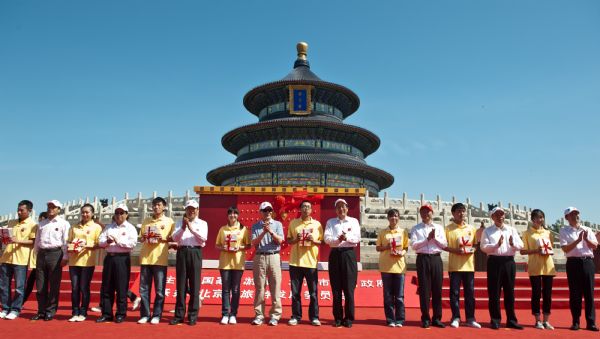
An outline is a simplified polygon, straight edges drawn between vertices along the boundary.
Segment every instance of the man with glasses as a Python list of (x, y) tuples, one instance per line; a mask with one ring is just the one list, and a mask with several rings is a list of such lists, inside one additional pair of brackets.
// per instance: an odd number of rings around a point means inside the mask
[(323, 230), (320, 222), (311, 217), (312, 207), (310, 201), (303, 201), (300, 206), (301, 213), (301, 217), (291, 221), (288, 228), (287, 239), (288, 244), (291, 245), (291, 252), (289, 262), (289, 271), (292, 295), (292, 316), (288, 323), (289, 325), (293, 326), (298, 324), (302, 317), (301, 294), (303, 280), (306, 279), (310, 299), (309, 310), (309, 318), (312, 325), (320, 327), (318, 301), (317, 296), (319, 247), (321, 243), (322, 239)]
[[(27, 271), (27, 267), (36, 232), (37, 226), (36, 222), (29, 217), (33, 206), (32, 202), (28, 200), (19, 201), (17, 212), (18, 218), (18, 222), (12, 226), (12, 236), (9, 240), (4, 252), (0, 258), (0, 299), (2, 306), (2, 310), (0, 313), (0, 319), (12, 320), (17, 318), (21, 311), (24, 301), (24, 290)], [(15, 285), (15, 293), (14, 298), (11, 298), (11, 282), (14, 276)]]
[(95, 321), (99, 323), (113, 321), (113, 315), (112, 308), (116, 293), (116, 314), (115, 323), (122, 323), (126, 317), (127, 305), (127, 293), (129, 285), (131, 268), (130, 258), (130, 254), (137, 243), (137, 232), (134, 226), (127, 221), (128, 215), (128, 208), (125, 204), (121, 204), (116, 207), (115, 211), (114, 222), (104, 228), (99, 237), (99, 247), (106, 249), (106, 254), (103, 265), (101, 294), (102, 315)]
[[(343, 199), (337, 199), (334, 204), (336, 211), (337, 217), (328, 220), (324, 234), (324, 240), (331, 248), (328, 263), (331, 286), (333, 297), (333, 310), (334, 320), (333, 327), (339, 327), (344, 326), (350, 328), (355, 318), (354, 308), (354, 292), (356, 287), (357, 277), (357, 260), (354, 248), (358, 246), (361, 238), (360, 231), (360, 226), (358, 220), (347, 215), (348, 211), (348, 203)], [(342, 292), (345, 299), (345, 307), (342, 306)]]
[(252, 245), (256, 250), (255, 256), (253, 262), (253, 272), (255, 288), (255, 296), (254, 300), (255, 318), (252, 322), (253, 325), (261, 325), (264, 321), (264, 317), (265, 302), (264, 298), (266, 281), (268, 281), (272, 302), (270, 312), (269, 310), (270, 317), (269, 326), (276, 326), (281, 317), (282, 309), (280, 297), (281, 285), (280, 248), (284, 236), (282, 223), (273, 219), (273, 208), (271, 204), (265, 201), (260, 204), (259, 209), (263, 218), (252, 226), (252, 234), (251, 239)]
[(63, 204), (56, 200), (52, 200), (47, 203), (47, 219), (40, 221), (35, 239), (35, 250), (37, 253), (36, 268), (37, 266), (36, 277), (38, 311), (36, 315), (32, 317), (32, 320), (44, 319), (46, 321), (52, 320), (58, 308), (58, 304), (62, 271), (62, 267), (67, 264), (67, 241), (70, 225), (67, 221), (58, 216)]

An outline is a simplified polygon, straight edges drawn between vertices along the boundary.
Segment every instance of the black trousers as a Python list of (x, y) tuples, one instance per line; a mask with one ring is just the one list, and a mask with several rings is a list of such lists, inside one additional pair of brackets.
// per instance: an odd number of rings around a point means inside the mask
[(34, 267), (34, 269), (32, 269), (28, 276), (24, 292), (24, 300), (23, 298), (24, 303), (25, 303), (32, 292), (33, 290), (34, 284), (36, 283), (36, 279), (37, 271)]
[(306, 280), (310, 300), (309, 305), (309, 318), (311, 321), (319, 318), (319, 312), (317, 294), (318, 276), (318, 272), (317, 268), (310, 268), (294, 266), (290, 265), (289, 268), (290, 279), (292, 298), (292, 317), (299, 321), (302, 317), (302, 307), (301, 303), (302, 297), (301, 292), (304, 279)]
[[(355, 312), (354, 293), (357, 281), (357, 264), (356, 255), (353, 248), (332, 248), (330, 253), (328, 262), (329, 270), (329, 275), (333, 297), (333, 313), (335, 321), (340, 321), (345, 320), (354, 321), (355, 317)], [(345, 305), (342, 307), (342, 292), (345, 299)]]
[[(443, 263), (439, 254), (427, 255), (429, 254), (418, 254), (416, 262), (417, 269), (418, 287), (421, 315), (421, 321), (441, 320), (442, 314), (442, 292), (443, 270)], [(431, 318), (429, 314), (430, 302), (430, 297), (433, 310), (433, 315)]]
[(59, 294), (60, 290), (60, 285), (62, 277), (62, 271), (61, 262), (63, 257), (63, 253), (61, 247), (56, 249), (40, 249), (37, 256), (36, 263), (36, 284), (37, 290), (36, 294), (38, 303), (38, 314), (50, 316), (54, 316), (58, 307)]
[(566, 268), (569, 290), (569, 303), (572, 316), (573, 322), (579, 324), (579, 320), (581, 315), (582, 301), (582, 296), (585, 300), (585, 317), (588, 326), (595, 325), (594, 284), (595, 265), (592, 258), (585, 258), (567, 258)]
[(91, 280), (95, 270), (95, 266), (88, 267), (74, 266), (70, 266), (69, 270), (71, 282), (71, 288), (72, 316), (78, 315), (87, 316), (87, 311), (89, 307), (90, 297), (90, 290)]
[(487, 263), (487, 282), (489, 301), (488, 305), (491, 322), (499, 324), (501, 320), (500, 301), (500, 293), (503, 289), (504, 301), (504, 306), (507, 318), (507, 323), (517, 323), (514, 307), (514, 287), (516, 272), (516, 267), (513, 256), (497, 256), (489, 255)]
[(553, 280), (554, 276), (548, 275), (540, 275), (538, 276), (530, 276), (530, 280), (532, 288), (531, 300), (531, 304), (532, 314), (538, 316), (540, 315), (540, 300), (543, 294), (543, 307), (542, 305), (543, 314), (551, 314), (552, 290)]
[(125, 317), (127, 309), (127, 293), (129, 285), (131, 268), (130, 257), (130, 253), (121, 253), (113, 255), (107, 252), (104, 263), (102, 278), (103, 278), (102, 299), (101, 305), (102, 307), (102, 315), (109, 318), (113, 317), (112, 307), (115, 300), (116, 293), (116, 311), (115, 315), (118, 317)]
[(180, 319), (184, 318), (186, 311), (186, 299), (188, 292), (190, 295), (188, 310), (188, 320), (197, 320), (199, 305), (199, 292), (201, 279), (202, 259), (202, 249), (193, 247), (179, 247), (176, 256), (176, 284), (177, 292), (175, 312), (175, 318)]

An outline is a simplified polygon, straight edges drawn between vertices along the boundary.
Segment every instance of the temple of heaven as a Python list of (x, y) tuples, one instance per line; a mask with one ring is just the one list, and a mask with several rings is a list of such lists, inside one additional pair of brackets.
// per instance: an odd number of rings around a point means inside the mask
[(301, 41), (297, 46), (297, 59), (291, 72), (280, 80), (270, 82), (252, 89), (244, 96), (243, 103), (247, 110), (258, 117), (258, 123), (238, 127), (222, 136), (222, 146), (237, 157), (234, 163), (211, 170), (207, 175), (207, 180), (215, 186), (282, 186), (356, 188), (364, 188), (373, 196), (377, 196), (379, 191), (392, 185), (394, 179), (391, 174), (366, 164), (365, 158), (377, 150), (381, 140), (373, 133), (360, 127), (346, 124), (342, 121), (358, 110), (360, 103), (358, 96), (348, 88), (331, 82), (324, 81), (311, 71), (307, 56), (308, 45)]

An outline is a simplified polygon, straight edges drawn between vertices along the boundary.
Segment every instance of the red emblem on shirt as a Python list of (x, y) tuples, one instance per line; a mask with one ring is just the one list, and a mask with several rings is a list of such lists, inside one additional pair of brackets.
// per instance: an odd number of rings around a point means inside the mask
[(56, 229), (54, 230), (58, 232), (60, 230), (58, 228), (54, 228)]
[(89, 235), (90, 233), (89, 229), (86, 233), (87, 234)]
[(162, 224), (160, 228), (163, 230), (164, 230), (165, 226), (163, 225)]
[(125, 236), (127, 234), (124, 232), (123, 231), (122, 236)]

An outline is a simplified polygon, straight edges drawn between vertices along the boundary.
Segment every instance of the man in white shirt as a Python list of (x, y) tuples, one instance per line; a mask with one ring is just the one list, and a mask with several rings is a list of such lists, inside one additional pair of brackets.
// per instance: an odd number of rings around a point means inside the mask
[(47, 219), (40, 222), (38, 228), (35, 240), (34, 250), (37, 251), (36, 269), (36, 280), (38, 307), (38, 312), (31, 320), (44, 319), (46, 322), (52, 320), (58, 307), (59, 294), (62, 275), (62, 267), (67, 264), (67, 241), (70, 225), (67, 221), (58, 216), (63, 204), (56, 200), (52, 200), (47, 203)]
[[(422, 222), (414, 226), (410, 232), (411, 246), (417, 254), (416, 264), (417, 268), (418, 286), (422, 327), (428, 328), (432, 325), (441, 328), (445, 327), (441, 320), (442, 316), (442, 295), (443, 265), (440, 254), (447, 244), (444, 227), (441, 225), (433, 223), (433, 209), (431, 205), (422, 205), (419, 210)], [(429, 316), (430, 296), (433, 310), (433, 317)]]
[(572, 323), (571, 330), (578, 330), (582, 304), (582, 295), (585, 300), (585, 316), (587, 324), (586, 329), (597, 332), (599, 330), (595, 323), (595, 316), (594, 293), (595, 285), (594, 281), (595, 267), (593, 260), (593, 251), (598, 245), (594, 232), (590, 229), (580, 224), (579, 210), (574, 207), (569, 207), (564, 212), (565, 217), (570, 225), (561, 228), (559, 235), (560, 245), (567, 258), (566, 268), (569, 288), (569, 303), (572, 316)]
[(495, 207), (490, 212), (494, 225), (486, 228), (482, 234), (481, 243), (481, 250), (488, 254), (487, 269), (487, 283), (489, 298), (489, 302), (488, 306), (491, 320), (491, 329), (499, 329), (501, 320), (500, 301), (500, 291), (503, 290), (504, 300), (504, 306), (507, 318), (507, 327), (522, 330), (522, 326), (518, 324), (514, 308), (514, 286), (516, 274), (516, 266), (514, 260), (514, 254), (523, 248), (523, 243), (517, 231), (512, 227), (504, 224), (505, 217), (505, 213), (503, 209), (499, 207)]
[[(196, 325), (199, 308), (199, 292), (201, 279), (202, 259), (202, 249), (205, 245), (207, 238), (208, 230), (208, 226), (206, 222), (198, 217), (198, 211), (199, 205), (197, 201), (193, 200), (188, 200), (185, 205), (185, 215), (181, 220), (176, 222), (175, 230), (172, 237), (177, 244), (176, 267), (176, 282), (177, 294), (175, 312), (175, 316), (169, 324), (176, 325), (183, 322), (186, 311), (186, 297), (189, 292), (190, 295), (188, 313), (189, 326)], [(188, 291), (188, 286), (192, 290)]]
[[(360, 233), (360, 226), (358, 220), (347, 215), (348, 211), (348, 203), (343, 199), (336, 199), (335, 204), (337, 217), (328, 220), (326, 224), (326, 228), (324, 232), (324, 240), (331, 248), (328, 263), (330, 280), (333, 297), (333, 303), (334, 327), (344, 326), (350, 328), (355, 318), (354, 305), (354, 292), (356, 287), (357, 277), (357, 261), (354, 249), (359, 245), (361, 236)], [(342, 292), (345, 299), (345, 307), (342, 306)]]
[(125, 204), (121, 204), (116, 207), (115, 211), (114, 222), (104, 228), (99, 237), (99, 246), (106, 250), (106, 257), (104, 258), (102, 280), (102, 315), (95, 321), (100, 323), (114, 320), (112, 309), (116, 292), (116, 311), (114, 319), (116, 323), (122, 323), (126, 317), (127, 305), (127, 293), (129, 286), (131, 267), (130, 258), (130, 254), (137, 243), (137, 231), (135, 227), (127, 221), (128, 215), (128, 209)]

